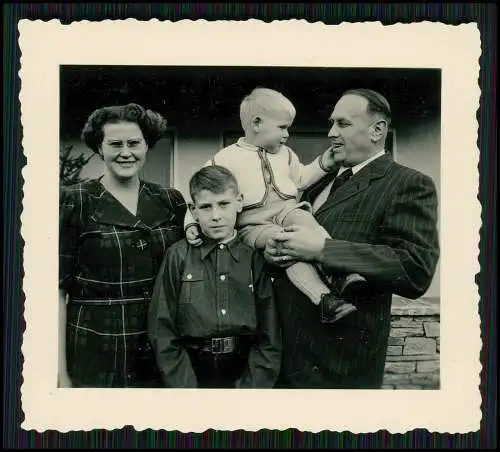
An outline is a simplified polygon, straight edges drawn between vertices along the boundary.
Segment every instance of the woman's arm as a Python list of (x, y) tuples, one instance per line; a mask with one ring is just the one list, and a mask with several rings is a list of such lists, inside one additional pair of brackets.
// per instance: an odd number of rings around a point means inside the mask
[(157, 363), (165, 386), (173, 388), (196, 388), (198, 384), (188, 353), (180, 341), (180, 336), (175, 319), (177, 311), (178, 300), (180, 295), (182, 274), (184, 265), (183, 258), (187, 250), (183, 247), (184, 241), (177, 244), (167, 250), (155, 282), (148, 314), (148, 336), (154, 350)]
[(78, 249), (79, 237), (83, 229), (84, 220), (86, 213), (85, 193), (80, 185), (75, 187), (62, 187), (60, 192), (59, 213), (59, 298), (58, 306), (59, 310), (59, 343), (58, 347), (59, 351), (58, 368), (58, 387), (71, 387), (72, 383), (68, 375), (67, 368), (66, 350), (67, 312), (67, 304), (68, 292), (71, 292), (71, 287), (78, 255)]
[(59, 349), (58, 372), (58, 387), (71, 387), (72, 384), (67, 371), (66, 348), (66, 326), (67, 308), (66, 295), (65, 290), (59, 289)]

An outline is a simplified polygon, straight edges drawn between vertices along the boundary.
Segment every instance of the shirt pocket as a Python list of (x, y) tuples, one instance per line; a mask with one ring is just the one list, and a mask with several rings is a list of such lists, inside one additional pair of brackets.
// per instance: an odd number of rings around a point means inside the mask
[(185, 272), (182, 277), (182, 286), (181, 293), (179, 301), (180, 304), (191, 304), (203, 298), (204, 292), (205, 291), (204, 276), (203, 270), (197, 270), (193, 271)]

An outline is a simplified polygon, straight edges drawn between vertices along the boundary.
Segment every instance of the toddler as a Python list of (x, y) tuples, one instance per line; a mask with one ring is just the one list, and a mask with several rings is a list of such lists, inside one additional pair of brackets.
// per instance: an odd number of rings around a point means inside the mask
[[(321, 234), (325, 239), (330, 237), (327, 231), (318, 224), (312, 214), (312, 206), (307, 202), (299, 202), (301, 192), (317, 182), (338, 164), (330, 148), (308, 165), (302, 164), (295, 152), (285, 144), (289, 135), (288, 130), (295, 118), (296, 111), (291, 101), (277, 91), (265, 88), (257, 88), (244, 98), (240, 106), (240, 117), (245, 136), (238, 139), (236, 143), (224, 148), (216, 153), (205, 165), (219, 165), (228, 168), (235, 176), (243, 196), (243, 210), (238, 218), (237, 227), (244, 241), (253, 248), (264, 249), (267, 241), (288, 226), (299, 225), (307, 227), (312, 234)], [(361, 276), (356, 274), (348, 275), (338, 291), (332, 291), (317, 267), (308, 262), (295, 262), (285, 270), (291, 282), (316, 305), (320, 306), (322, 314), (326, 311), (335, 313), (332, 322), (356, 310), (355, 306), (341, 298), (365, 287), (366, 280)], [(188, 210), (185, 221), (186, 240), (192, 245), (197, 246), (202, 243), (198, 226)]]

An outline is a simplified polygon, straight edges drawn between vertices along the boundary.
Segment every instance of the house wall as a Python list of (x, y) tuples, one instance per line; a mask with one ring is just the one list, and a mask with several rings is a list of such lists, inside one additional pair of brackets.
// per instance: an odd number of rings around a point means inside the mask
[(439, 300), (433, 299), (420, 299), (416, 301), (403, 299), (394, 295), (391, 310), (391, 329), (388, 343), (383, 384), (383, 389), (440, 389), (440, 311)]
[(186, 199), (190, 199), (189, 190), (189, 181), (192, 175), (221, 147), (221, 137), (209, 131), (197, 131), (195, 130), (185, 131), (179, 128), (177, 138), (178, 146), (177, 151), (174, 156), (174, 170), (173, 185), (180, 190), (183, 195)]

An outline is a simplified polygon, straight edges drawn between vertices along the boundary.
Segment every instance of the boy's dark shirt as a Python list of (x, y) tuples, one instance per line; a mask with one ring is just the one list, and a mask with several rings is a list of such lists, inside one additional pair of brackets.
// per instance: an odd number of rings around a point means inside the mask
[(272, 388), (279, 373), (281, 358), (281, 333), (275, 305), (271, 279), (268, 267), (262, 256), (245, 244), (237, 237), (225, 245), (206, 239), (201, 247), (192, 247), (183, 239), (168, 249), (154, 287), (149, 318), (149, 336), (154, 348), (166, 387), (197, 387), (197, 382), (185, 344), (195, 339), (218, 337), (255, 335), (255, 342), (251, 348), (246, 368), (235, 387)]

